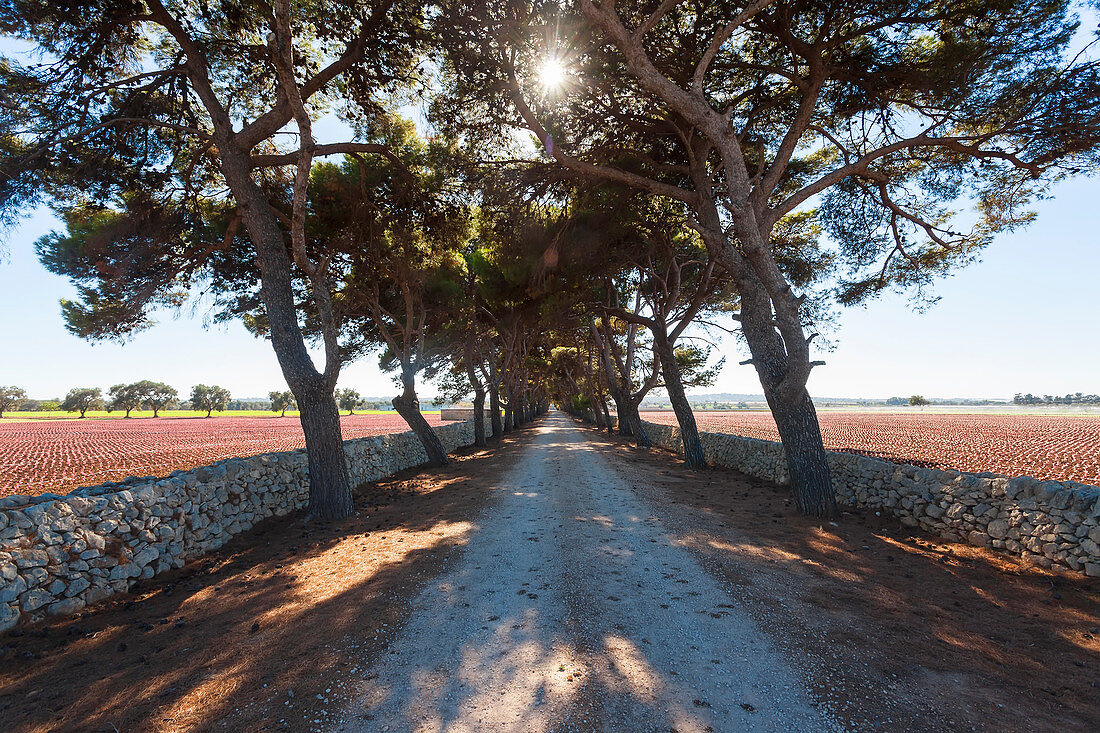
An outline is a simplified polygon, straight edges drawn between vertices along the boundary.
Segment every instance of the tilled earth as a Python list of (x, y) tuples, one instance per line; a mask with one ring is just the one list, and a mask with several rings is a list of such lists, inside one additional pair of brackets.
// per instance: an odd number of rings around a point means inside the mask
[(303, 525), (297, 517), (266, 522), (216, 554), (75, 618), (0, 637), (0, 719), (5, 730), (651, 730), (1094, 730), (1100, 717), (1100, 590), (1096, 581), (1026, 566), (983, 549), (932, 540), (874, 515), (847, 514), (833, 524), (800, 517), (789, 507), (789, 493), (725, 470), (690, 471), (665, 452), (638, 450), (553, 414), (489, 451), (470, 451), (445, 469), (406, 473), (359, 489), (356, 517), (327, 525)]

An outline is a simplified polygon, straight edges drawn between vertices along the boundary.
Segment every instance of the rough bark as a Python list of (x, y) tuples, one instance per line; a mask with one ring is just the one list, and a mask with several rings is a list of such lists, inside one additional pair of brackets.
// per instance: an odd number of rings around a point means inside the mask
[[(741, 327), (765, 396), (777, 425), (786, 454), (792, 489), (798, 509), (804, 514), (827, 518), (837, 515), (836, 499), (815, 409), (806, 388), (806, 382), (813, 364), (809, 361), (809, 341), (800, 324), (798, 313), (799, 301), (775, 270), (773, 263), (750, 262), (728, 239), (715, 206), (712, 201), (696, 208), (699, 230), (710, 254), (733, 277), (740, 300)], [(743, 236), (746, 240), (759, 240), (759, 234), (746, 229)], [(692, 173), (701, 182), (704, 178), (698, 170)], [(756, 241), (754, 246), (759, 250), (761, 243)]]
[(632, 433), (633, 424), (629, 418), (629, 412), (626, 406), (627, 401), (617, 386), (608, 389), (615, 404), (617, 428), (619, 436), (632, 437)]
[(415, 379), (410, 369), (402, 368), (402, 374), (403, 392), (392, 400), (392, 404), (400, 416), (404, 419), (423, 445), (428, 458), (428, 464), (432, 466), (446, 466), (449, 462), (446, 451), (438, 436), (420, 412), (418, 399), (415, 390)]
[(474, 344), (472, 338), (468, 338), (464, 345), (463, 360), (468, 378), (474, 389), (474, 399), (473, 403), (474, 415), (475, 445), (481, 447), (486, 446), (485, 415), (484, 405), (486, 396), (484, 384), (478, 377), (474, 356)]
[(625, 398), (622, 405), (623, 413), (621, 413), (630, 426), (630, 433), (634, 441), (638, 446), (645, 447), (649, 447), (652, 445), (639, 414), (638, 403), (629, 398)]
[(485, 423), (485, 401), (486, 395), (484, 389), (475, 389), (473, 402), (474, 418), (475, 446), (483, 447), (487, 445)]
[(489, 393), (490, 411), (490, 420), (492, 432), (494, 438), (500, 438), (503, 433), (503, 425), (501, 416), (501, 412), (499, 392), (499, 385), (492, 387)]
[(773, 414), (786, 454), (792, 490), (799, 510), (804, 514), (825, 518), (837, 516), (837, 505), (826, 454), (814, 405), (805, 386), (793, 393), (784, 387), (784, 380), (791, 368), (790, 360), (800, 358), (789, 349), (772, 324), (771, 300), (761, 286), (748, 281), (740, 288), (742, 300), (741, 316), (743, 333), (752, 355), (752, 362), (758, 373), (765, 397)]
[(676, 361), (674, 349), (658, 320), (658, 326), (652, 329), (654, 336), (654, 346), (659, 358), (666, 390), (679, 425), (686, 463), (693, 468), (701, 468), (706, 466), (706, 461), (694, 415), (686, 395), (681, 376), (679, 365)]
[(318, 372), (309, 356), (298, 322), (293, 290), (291, 268), (284, 235), (275, 212), (251, 176), (251, 165), (246, 154), (222, 154), (222, 170), (242, 214), (242, 220), (257, 251), (257, 261), (261, 274), (260, 293), (269, 325), (271, 342), (285, 379), (297, 402), (306, 445), (311, 480), (308, 516), (326, 519), (343, 518), (352, 513), (351, 489), (339, 426), (339, 416), (333, 397), (335, 378)]
[[(311, 490), (307, 513), (309, 517), (324, 518), (347, 517), (354, 511), (341, 432), (339, 412), (331, 393), (322, 388), (311, 391), (298, 390), (296, 397), (300, 409), (301, 421), (306, 440), (307, 457), (309, 465)], [(313, 490), (315, 484), (321, 487), (338, 486), (342, 484), (349, 487), (347, 491)]]
[(808, 393), (804, 391), (800, 399), (793, 403), (782, 401), (769, 402), (786, 454), (792, 489), (799, 510), (804, 514), (825, 518), (837, 515), (837, 507), (831, 481), (830, 472), (814, 405)]

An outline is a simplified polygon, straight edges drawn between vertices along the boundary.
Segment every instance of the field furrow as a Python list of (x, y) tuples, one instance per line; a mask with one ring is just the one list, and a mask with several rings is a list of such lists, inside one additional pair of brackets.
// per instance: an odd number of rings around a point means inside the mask
[[(76, 488), (136, 476), (162, 476), (178, 469), (190, 469), (223, 459), (304, 448), (304, 439), (298, 417), (216, 417), (212, 418), (182, 418), (87, 420), (42, 420), (0, 423), (0, 496), (15, 494), (63, 493)], [(397, 414), (341, 416), (344, 440), (407, 431), (408, 427)], [(432, 425), (441, 424), (438, 412), (424, 415)]]
[[(975, 414), (821, 412), (819, 417), (826, 449), (876, 457), (898, 463), (975, 472), (990, 471), (1007, 476), (1028, 475), (1041, 479), (1068, 480), (1100, 485), (1100, 416), (1062, 416)], [(725, 411), (695, 413), (700, 430), (734, 434), (769, 440), (779, 440), (775, 422), (769, 412)], [(643, 419), (662, 424), (677, 424), (673, 412), (642, 412)]]

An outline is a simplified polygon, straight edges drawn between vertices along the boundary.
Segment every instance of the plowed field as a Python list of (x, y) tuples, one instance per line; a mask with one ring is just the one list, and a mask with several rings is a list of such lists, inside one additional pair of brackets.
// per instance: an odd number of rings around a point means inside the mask
[[(212, 418), (184, 418), (36, 421), (0, 423), (0, 496), (18, 494), (63, 493), (79, 487), (120, 480), (130, 476), (165, 475), (176, 469), (190, 469), (224, 459), (304, 447), (304, 439), (298, 417), (216, 417)], [(405, 431), (408, 427), (398, 415), (360, 415), (340, 417), (344, 440)], [(424, 415), (432, 425), (441, 424), (438, 413)]]
[[(1029, 415), (821, 412), (819, 416), (826, 448), (925, 467), (946, 468), (975, 472), (990, 471), (1008, 476), (1028, 475), (1043, 479), (1070, 480), (1100, 486), (1100, 416), (1055, 416)], [(769, 440), (779, 440), (772, 414), (765, 412), (697, 412), (696, 418), (701, 430), (734, 434)], [(653, 422), (676, 425), (675, 415), (670, 412), (642, 412), (643, 419)]]

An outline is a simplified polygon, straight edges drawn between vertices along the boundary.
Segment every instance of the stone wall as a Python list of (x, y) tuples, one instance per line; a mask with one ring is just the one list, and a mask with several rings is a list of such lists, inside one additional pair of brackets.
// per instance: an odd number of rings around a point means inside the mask
[[(1100, 488), (1069, 481), (1042, 481), (1029, 477), (1008, 477), (992, 474), (921, 468), (848, 453), (827, 452), (831, 472), (839, 503), (894, 515), (906, 526), (918, 527), (945, 538), (1003, 550), (1045, 567), (1059, 565), (1100, 578)], [(700, 433), (707, 461), (780, 485), (789, 485), (785, 456), (781, 443), (719, 433)], [(646, 422), (645, 427), (654, 444), (682, 453), (679, 427)]]
[[(177, 471), (164, 478), (146, 477), (78, 489), (66, 495), (11, 496), (0, 499), (0, 631), (11, 628), (24, 616), (35, 620), (46, 614), (70, 614), (108, 596), (126, 591), (135, 582), (178, 567), (223, 545), (230, 538), (273, 516), (280, 516), (305, 507), (308, 501), (308, 467), (304, 449), (226, 460), (189, 471)], [(428, 460), (422, 446), (412, 432), (346, 441), (345, 446), (353, 486), (379, 479)], [(474, 443), (472, 421), (435, 428), (448, 452)]]

